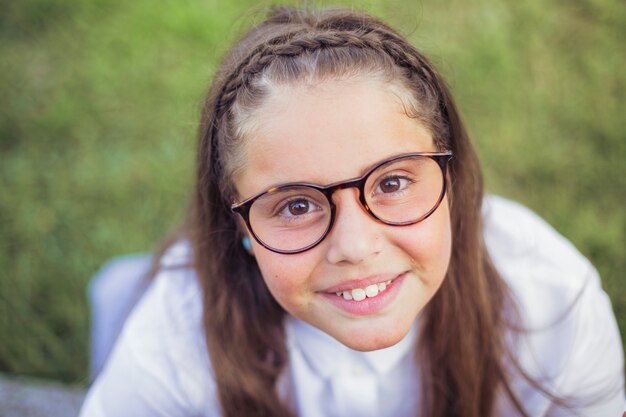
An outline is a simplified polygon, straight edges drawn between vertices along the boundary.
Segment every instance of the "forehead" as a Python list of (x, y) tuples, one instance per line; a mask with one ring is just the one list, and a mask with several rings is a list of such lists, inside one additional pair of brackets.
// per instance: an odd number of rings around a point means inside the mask
[(246, 164), (234, 182), (240, 195), (244, 198), (269, 187), (288, 182), (309, 182), (322, 185), (358, 176), (378, 161), (402, 153), (435, 150), (431, 133), (415, 119), (408, 117), (399, 98), (386, 88), (382, 82), (371, 80), (332, 80), (313, 85), (295, 86), (283, 86), (274, 89), (261, 108), (256, 111), (256, 127), (245, 139)]

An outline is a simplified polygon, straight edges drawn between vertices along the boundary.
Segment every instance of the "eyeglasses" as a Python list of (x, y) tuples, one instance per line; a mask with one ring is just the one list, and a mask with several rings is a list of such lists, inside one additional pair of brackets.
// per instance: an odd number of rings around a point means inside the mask
[(240, 202), (232, 204), (231, 210), (242, 217), (248, 229), (257, 242), (271, 251), (283, 254), (294, 254), (303, 252), (316, 246), (329, 234), (335, 220), (336, 206), (332, 199), (333, 193), (338, 190), (355, 187), (359, 190), (359, 201), (369, 215), (382, 223), (393, 226), (402, 226), (414, 224), (427, 218), (437, 209), (444, 197), (446, 190), (446, 167), (452, 156), (452, 151), (444, 152), (424, 152), (403, 154), (380, 162), (361, 177), (324, 186), (307, 183), (289, 183), (270, 188)]

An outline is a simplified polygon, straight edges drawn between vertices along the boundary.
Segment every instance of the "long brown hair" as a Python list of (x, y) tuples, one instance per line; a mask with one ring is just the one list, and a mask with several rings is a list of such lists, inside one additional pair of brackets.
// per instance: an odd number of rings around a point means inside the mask
[(268, 18), (245, 35), (231, 50), (216, 75), (205, 104), (200, 127), (195, 191), (185, 229), (193, 246), (194, 265), (203, 290), (205, 334), (223, 416), (289, 416), (292, 412), (277, 393), (277, 382), (288, 360), (283, 327), (284, 312), (267, 290), (255, 260), (241, 246), (241, 229), (229, 208), (236, 195), (232, 179), (246, 160), (242, 150), (251, 114), (274, 85), (368, 74), (383, 77), (409, 94), (405, 104), (407, 115), (418, 118), (431, 132), (438, 148), (452, 150), (454, 154), (450, 167), (450, 194), (453, 247), (449, 270), (442, 286), (423, 312), (417, 352), (423, 383), (422, 415), (480, 417), (493, 414), (496, 392), (504, 391), (523, 414), (523, 409), (510, 390), (504, 363), (509, 355), (504, 340), (506, 311), (511, 303), (506, 287), (493, 266), (483, 243), (481, 212), (483, 181), (478, 159), (446, 84), (429, 61), (394, 30), (371, 16), (350, 10), (326, 10), (314, 12), (279, 7), (272, 10)]

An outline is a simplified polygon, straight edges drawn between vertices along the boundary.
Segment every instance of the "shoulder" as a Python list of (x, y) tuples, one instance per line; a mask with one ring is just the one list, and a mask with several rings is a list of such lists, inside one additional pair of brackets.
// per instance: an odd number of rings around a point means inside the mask
[[(532, 211), (522, 205), (499, 197), (489, 196), (484, 200), (484, 236), (487, 249), (498, 271), (507, 284), (519, 311), (522, 332), (511, 332), (516, 338), (515, 352), (522, 367), (534, 377), (549, 382), (551, 389), (558, 395), (570, 397), (581, 404), (592, 403), (616, 409), (624, 406), (623, 379), (623, 353), (620, 336), (609, 298), (602, 288), (598, 273), (590, 262), (565, 238)], [(528, 404), (533, 404), (533, 400), (521, 398)], [(581, 406), (584, 415), (589, 409)], [(527, 386), (524, 392), (532, 392)]]
[(563, 288), (569, 287), (578, 289), (593, 268), (591, 264), (570, 242), (536, 214), (521, 204), (496, 196), (489, 196), (485, 198), (483, 213), (485, 226), (484, 233), (485, 241), (489, 252), (499, 268), (506, 270), (523, 270), (527, 275), (541, 277), (543, 282)]
[(202, 325), (202, 294), (194, 270), (189, 267), (191, 250), (187, 242), (179, 242), (169, 248), (161, 259), (160, 270), (149, 287), (128, 318), (107, 364), (89, 392), (85, 408), (101, 412), (82, 411), (90, 415), (117, 416), (128, 415), (145, 416), (152, 415), (175, 416), (200, 415), (218, 415), (210, 363), (207, 352)]
[(561, 314), (566, 307), (572, 303), (586, 285), (600, 287), (599, 279), (592, 265), (571, 243), (532, 211), (518, 203), (495, 196), (488, 196), (485, 200), (483, 211), (484, 217), (484, 238), (487, 249), (497, 269), (521, 303), (532, 301), (538, 308), (527, 311), (533, 324), (554, 319)]

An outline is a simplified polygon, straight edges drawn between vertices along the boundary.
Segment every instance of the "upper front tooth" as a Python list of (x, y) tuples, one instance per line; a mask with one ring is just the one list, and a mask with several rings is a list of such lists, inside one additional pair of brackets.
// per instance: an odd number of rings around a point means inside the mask
[(343, 291), (343, 298), (346, 300), (352, 300), (352, 295), (350, 291)]
[(360, 301), (366, 298), (366, 291), (360, 288), (356, 288), (351, 291), (352, 295), (352, 298), (356, 301)]
[(368, 297), (374, 297), (379, 294), (379, 289), (377, 284), (372, 284), (374, 285), (370, 285), (365, 288), (365, 293), (367, 296)]
[(388, 285), (384, 282), (378, 284), (378, 290), (380, 291), (384, 291)]

